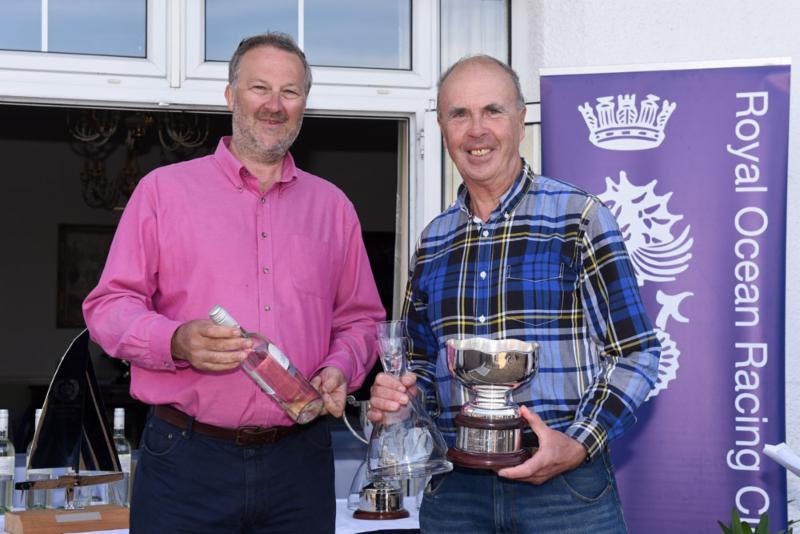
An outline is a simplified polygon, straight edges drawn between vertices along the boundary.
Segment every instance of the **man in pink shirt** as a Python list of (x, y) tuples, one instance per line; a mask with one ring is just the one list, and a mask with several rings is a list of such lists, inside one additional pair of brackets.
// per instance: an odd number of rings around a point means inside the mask
[(311, 72), (304, 55), (288, 35), (273, 33), (244, 39), (231, 59), (225, 96), (233, 116), (231, 137), (221, 139), (214, 155), (156, 169), (142, 179), (130, 199), (117, 230), (101, 280), (84, 302), (84, 314), (92, 337), (111, 355), (131, 362), (131, 395), (153, 407), (143, 435), (131, 503), (131, 532), (333, 532), (335, 520), (334, 474), (330, 435), (324, 419), (298, 426), (239, 367), (253, 344), (236, 329), (215, 325), (206, 317), (216, 303), (224, 307), (246, 330), (262, 332), (278, 345), (321, 393), (328, 413), (341, 416), (346, 394), (360, 386), (375, 361), (375, 323), (384, 317), (352, 204), (337, 187), (296, 167), (288, 150), (299, 133), (311, 84)]

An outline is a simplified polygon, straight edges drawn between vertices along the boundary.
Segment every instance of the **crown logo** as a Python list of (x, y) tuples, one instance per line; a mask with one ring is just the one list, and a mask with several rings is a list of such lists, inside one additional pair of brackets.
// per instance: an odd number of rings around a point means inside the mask
[(636, 110), (636, 94), (619, 94), (615, 102), (613, 96), (597, 97), (596, 111), (587, 101), (578, 108), (590, 131), (589, 139), (593, 145), (603, 149), (614, 150), (643, 150), (658, 147), (665, 138), (664, 129), (669, 118), (676, 107), (676, 103), (663, 100), (659, 109), (659, 97), (649, 93)]

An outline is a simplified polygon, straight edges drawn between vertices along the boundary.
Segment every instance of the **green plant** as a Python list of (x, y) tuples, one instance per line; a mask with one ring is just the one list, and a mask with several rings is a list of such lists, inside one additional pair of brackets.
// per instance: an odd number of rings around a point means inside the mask
[[(718, 520), (718, 523), (725, 534), (770, 534), (769, 527), (769, 519), (766, 512), (760, 516), (759, 521), (754, 530), (749, 523), (742, 521), (739, 515), (736, 506), (732, 510), (730, 527)], [(775, 534), (792, 534), (793, 530), (792, 525), (797, 521), (790, 521), (788, 525), (788, 531), (780, 530)]]

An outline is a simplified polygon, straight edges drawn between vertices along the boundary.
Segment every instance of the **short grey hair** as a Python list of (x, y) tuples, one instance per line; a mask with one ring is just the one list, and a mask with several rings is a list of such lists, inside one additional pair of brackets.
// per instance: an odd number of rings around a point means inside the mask
[(238, 80), (239, 74), (239, 68), (241, 59), (245, 53), (255, 48), (262, 47), (271, 47), (286, 51), (295, 54), (300, 60), (304, 69), (305, 80), (304, 87), (306, 96), (309, 94), (312, 83), (312, 73), (304, 53), (299, 47), (290, 35), (280, 32), (270, 32), (249, 37), (242, 40), (233, 54), (229, 62), (228, 82), (231, 86), (235, 86)]
[(472, 62), (481, 62), (493, 64), (502, 69), (509, 77), (513, 83), (516, 93), (516, 98), (519, 109), (525, 108), (525, 100), (522, 93), (521, 86), (518, 74), (508, 65), (504, 62), (494, 57), (484, 54), (477, 54), (463, 57), (450, 66), (440, 77), (437, 86), (437, 105), (440, 100), (442, 88), (448, 77), (459, 67)]

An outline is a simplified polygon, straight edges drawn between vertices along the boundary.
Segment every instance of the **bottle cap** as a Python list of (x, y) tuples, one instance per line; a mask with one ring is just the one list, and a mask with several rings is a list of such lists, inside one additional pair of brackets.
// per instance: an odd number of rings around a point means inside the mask
[(209, 318), (216, 324), (221, 326), (225, 326), (237, 328), (241, 327), (226, 310), (219, 305), (215, 305), (209, 312)]
[(124, 408), (114, 408), (114, 429), (124, 429), (125, 412)]

